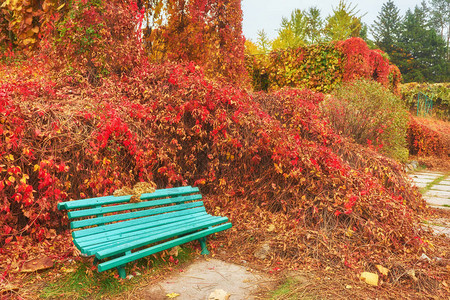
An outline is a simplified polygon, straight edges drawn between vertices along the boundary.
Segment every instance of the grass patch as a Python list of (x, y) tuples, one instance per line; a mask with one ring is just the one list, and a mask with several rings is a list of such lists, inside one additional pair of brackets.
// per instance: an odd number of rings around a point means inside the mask
[(110, 296), (116, 296), (130, 289), (146, 275), (153, 274), (156, 272), (161, 271), (176, 263), (182, 263), (191, 259), (194, 252), (191, 248), (185, 247), (179, 247), (177, 257), (167, 254), (167, 251), (143, 258), (134, 263), (130, 263), (126, 265), (127, 274), (140, 274), (143, 276), (135, 276), (129, 280), (120, 278), (116, 269), (103, 272), (98, 272), (95, 266), (93, 267), (91, 259), (77, 262), (70, 267), (65, 267), (66, 270), (73, 268), (73, 272), (68, 272), (54, 281), (49, 283), (42, 291), (39, 297), (45, 299), (87, 299), (98, 299)]
[(424, 188), (419, 189), (422, 194), (424, 194), (430, 190), (433, 186), (438, 184), (444, 180), (449, 176), (448, 172), (447, 174), (443, 175), (439, 177), (438, 177), (431, 182), (427, 184)]
[(270, 300), (296, 300), (300, 299), (307, 300), (311, 300), (322, 299), (315, 295), (311, 295), (310, 291), (308, 292), (304, 282), (298, 280), (294, 277), (288, 277), (279, 287), (270, 293)]
[(76, 263), (74, 272), (68, 273), (61, 278), (51, 283), (43, 289), (40, 297), (46, 299), (54, 299), (58, 298), (67, 299), (86, 299), (84, 298), (98, 299), (103, 295), (114, 295), (124, 291), (128, 283), (121, 280), (111, 271), (99, 273), (96, 269), (92, 270), (92, 265), (90, 261), (86, 262), (80, 262)]

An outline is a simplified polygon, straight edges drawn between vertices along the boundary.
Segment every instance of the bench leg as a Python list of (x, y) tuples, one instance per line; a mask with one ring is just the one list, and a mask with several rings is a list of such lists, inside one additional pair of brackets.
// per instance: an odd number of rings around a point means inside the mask
[(201, 250), (202, 248), (201, 253), (202, 255), (206, 255), (210, 254), (210, 253), (207, 248), (206, 241), (206, 237), (203, 237), (199, 239), (199, 241), (201, 245)]
[(97, 265), (99, 263), (99, 259), (96, 258), (98, 257), (94, 257), (93, 264), (93, 265)]
[(127, 278), (126, 277), (126, 271), (124, 267), (125, 266), (121, 266), (117, 267), (118, 272), (120, 277), (123, 279)]

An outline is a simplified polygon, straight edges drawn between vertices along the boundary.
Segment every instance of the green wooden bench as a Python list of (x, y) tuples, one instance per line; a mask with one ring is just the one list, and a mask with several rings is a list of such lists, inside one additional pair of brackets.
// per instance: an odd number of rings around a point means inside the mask
[(131, 196), (109, 196), (87, 199), (64, 202), (58, 204), (58, 210), (68, 210), (68, 217), (71, 221), (70, 228), (77, 229), (72, 232), (73, 242), (82, 254), (89, 256), (95, 255), (94, 263), (98, 265), (99, 272), (114, 268), (118, 269), (120, 277), (125, 278), (126, 274), (124, 266), (129, 262), (194, 240), (199, 240), (202, 250), (201, 254), (209, 254), (206, 245), (206, 236), (233, 227), (226, 217), (212, 216), (207, 213), (197, 187), (185, 186), (174, 188), (157, 190), (152, 193), (142, 194), (138, 203), (130, 203)]

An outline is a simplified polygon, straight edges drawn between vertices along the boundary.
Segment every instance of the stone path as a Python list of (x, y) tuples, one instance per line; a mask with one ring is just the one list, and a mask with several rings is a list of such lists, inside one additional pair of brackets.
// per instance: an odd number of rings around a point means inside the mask
[[(420, 188), (424, 188), (429, 187), (429, 189), (425, 192), (423, 196), (429, 206), (436, 208), (443, 209), (450, 209), (450, 176), (443, 173), (435, 172), (427, 172), (423, 171), (410, 174), (410, 176), (414, 182), (416, 186)], [(450, 236), (450, 222), (447, 220), (443, 220), (440, 219), (436, 220), (432, 220), (432, 223), (427, 225), (433, 229), (436, 234), (445, 234)], [(440, 182), (435, 182), (438, 178)]]
[[(163, 280), (156, 284), (148, 287), (143, 293), (146, 299), (158, 300), (168, 299), (167, 294), (175, 293), (176, 300), (207, 300), (214, 290), (222, 290), (230, 295), (229, 300), (248, 299), (258, 299), (254, 296), (260, 291), (269, 290), (273, 288), (274, 282), (267, 275), (259, 273), (243, 266), (225, 262), (215, 259), (209, 259), (199, 258), (192, 263), (182, 272)], [(228, 299), (225, 297), (220, 297), (220, 299)]]
[(437, 172), (426, 172), (422, 172), (414, 173), (410, 175), (417, 187), (421, 188), (425, 188), (435, 180), (444, 177), (440, 182), (435, 184), (431, 186), (429, 190), (423, 195), (428, 204), (431, 206), (444, 209), (450, 209), (450, 176)]

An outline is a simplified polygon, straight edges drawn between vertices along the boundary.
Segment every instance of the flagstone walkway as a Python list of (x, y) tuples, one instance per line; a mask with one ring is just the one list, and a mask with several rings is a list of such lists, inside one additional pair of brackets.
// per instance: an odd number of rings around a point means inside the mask
[[(423, 171), (410, 174), (410, 176), (418, 188), (424, 189), (424, 193), (423, 196), (429, 206), (432, 207), (442, 209), (450, 209), (450, 173), (430, 172)], [(433, 229), (436, 234), (445, 234), (450, 236), (450, 220), (438, 219), (427, 225)]]

